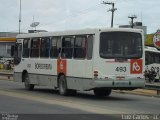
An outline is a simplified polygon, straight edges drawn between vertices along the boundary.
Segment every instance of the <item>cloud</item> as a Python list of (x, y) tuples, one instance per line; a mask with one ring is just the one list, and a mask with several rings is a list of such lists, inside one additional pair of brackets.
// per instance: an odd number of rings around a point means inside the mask
[[(107, 12), (108, 9), (111, 8), (111, 5), (105, 5), (101, 4), (103, 0), (33, 0), (21, 0), (22, 2), (22, 16), (21, 29), (26, 32), (29, 29), (33, 29), (29, 27), (31, 26), (30, 25), (33, 21), (33, 15), (34, 17), (34, 21), (36, 21), (40, 22), (40, 25), (36, 28), (39, 29), (46, 29), (50, 31), (62, 30), (69, 29), (77, 29), (89, 27), (110, 27), (111, 17), (111, 12)], [(140, 21), (142, 20), (144, 25), (148, 26), (148, 31), (149, 33), (157, 30), (160, 26), (159, 19), (160, 19), (159, 14), (159, 7), (160, 1), (158, 0), (154, 0), (154, 2), (150, 0), (112, 0), (110, 1), (115, 2), (115, 6), (117, 10), (114, 15), (114, 26), (120, 25), (123, 24), (128, 24), (129, 22), (128, 16), (135, 14), (138, 18), (134, 21)], [(1, 31), (18, 31), (19, 6), (19, 0), (1, 0), (0, 9), (1, 18), (0, 21)]]

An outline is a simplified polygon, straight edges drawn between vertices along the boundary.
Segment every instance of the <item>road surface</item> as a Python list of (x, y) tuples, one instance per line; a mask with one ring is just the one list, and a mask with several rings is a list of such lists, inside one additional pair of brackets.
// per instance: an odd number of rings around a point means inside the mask
[[(74, 115), (91, 114), (95, 115), (99, 114), (112, 116), (110, 117), (112, 118), (116, 116), (116, 115), (131, 114), (153, 114), (160, 115), (160, 98), (136, 95), (126, 94), (122, 94), (113, 92), (109, 97), (98, 98), (94, 96), (93, 92), (80, 92), (75, 96), (60, 96), (57, 91), (55, 91), (51, 89), (40, 87), (35, 87), (35, 91), (28, 91), (24, 89), (24, 87), (23, 83), (18, 83), (11, 81), (4, 80), (0, 80), (0, 113), (5, 114), (3, 113), (16, 114), (63, 114), (67, 115), (70, 114)], [(97, 115), (93, 118), (96, 119)], [(83, 119), (80, 117), (79, 115), (79, 119)], [(158, 120), (159, 118), (160, 116), (158, 116)]]

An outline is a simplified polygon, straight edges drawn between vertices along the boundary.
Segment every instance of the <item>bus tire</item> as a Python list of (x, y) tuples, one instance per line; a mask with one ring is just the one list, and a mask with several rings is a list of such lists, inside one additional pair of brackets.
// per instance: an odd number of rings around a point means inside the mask
[(68, 95), (67, 82), (65, 76), (66, 75), (61, 75), (59, 78), (59, 94), (64, 96)]
[(107, 89), (95, 89), (94, 92), (95, 96), (101, 97), (105, 96), (109, 96), (110, 95), (112, 90), (110, 89), (105, 90)]
[(24, 80), (25, 87), (26, 89), (31, 91), (32, 90), (34, 89), (34, 85), (32, 83), (31, 85), (29, 81), (29, 77), (28, 73), (25, 73), (23, 78)]

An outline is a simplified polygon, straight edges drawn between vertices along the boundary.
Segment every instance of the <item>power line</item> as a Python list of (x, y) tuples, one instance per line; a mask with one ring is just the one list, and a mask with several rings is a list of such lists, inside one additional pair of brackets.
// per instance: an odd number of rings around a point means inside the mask
[[(54, 26), (52, 25), (56, 26), (60, 26), (55, 24), (57, 24), (61, 22), (66, 20), (66, 19), (78, 16), (82, 15), (87, 14), (92, 11), (98, 8), (99, 6), (101, 9), (100, 5), (102, 4), (98, 4), (98, 5), (93, 6), (86, 9), (82, 10), (77, 13), (74, 13), (66, 16), (60, 19), (58, 19), (56, 20), (45, 24), (41, 24), (40, 27), (50, 25)], [(21, 31), (30, 29), (30, 27), (26, 27), (28, 28), (21, 29)], [(13, 31), (19, 31), (17, 30), (10, 30)]]
[(77, 13), (74, 13), (66, 16), (58, 20), (59, 19), (56, 20), (46, 24), (42, 24), (41, 26), (44, 26), (52, 24), (53, 25), (54, 24), (58, 24), (54, 22), (58, 22), (58, 23), (62, 21), (64, 21), (69, 18), (78, 16), (82, 15), (87, 14), (93, 10), (98, 8), (96, 7), (100, 7), (101, 6), (97, 6), (100, 5), (100, 4), (97, 5), (96, 6), (92, 7), (82, 10)]

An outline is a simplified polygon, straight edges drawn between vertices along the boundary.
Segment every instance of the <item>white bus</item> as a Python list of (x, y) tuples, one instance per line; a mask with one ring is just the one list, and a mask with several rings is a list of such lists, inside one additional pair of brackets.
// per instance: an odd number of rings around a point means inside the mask
[[(150, 72), (151, 76), (151, 77), (149, 81), (150, 82), (159, 81), (160, 79), (160, 52), (157, 48), (153, 47), (150, 47), (146, 46), (145, 49), (145, 62), (146, 66), (145, 67), (145, 71), (149, 74)], [(155, 74), (155, 75), (151, 75), (153, 74)]]
[(144, 69), (144, 44), (143, 31), (134, 29), (119, 29), (89, 29), (69, 31), (55, 32), (33, 33), (25, 34), (21, 34), (17, 36), (17, 40), (15, 50), (15, 56), (14, 79), (15, 81), (24, 82), (26, 89), (31, 90), (33, 89), (35, 85), (42, 86), (46, 86), (50, 87), (54, 89), (58, 89), (61, 95), (66, 95), (70, 93), (75, 93), (82, 90), (84, 91), (93, 90), (95, 95), (100, 96), (106, 96), (110, 95), (112, 89), (127, 89), (131, 90), (144, 87), (145, 80), (143, 75)]

